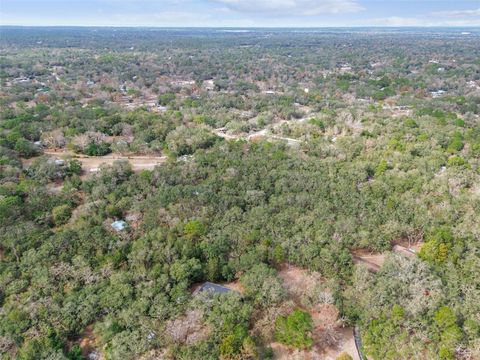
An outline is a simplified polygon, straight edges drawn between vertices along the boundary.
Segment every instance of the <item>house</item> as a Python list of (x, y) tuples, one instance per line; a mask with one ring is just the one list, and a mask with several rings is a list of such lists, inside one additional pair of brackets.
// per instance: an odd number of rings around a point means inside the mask
[(209, 91), (213, 91), (215, 88), (215, 84), (213, 79), (211, 79), (203, 81), (203, 86), (205, 90)]
[(440, 90), (442, 89), (435, 91), (431, 91), (430, 93), (432, 96), (432, 98), (438, 98), (444, 95), (447, 92), (444, 90)]
[(204, 282), (195, 292), (195, 293), (202, 292), (206, 292), (204, 291), (214, 294), (222, 294), (232, 292), (232, 290), (228, 288), (221, 285), (209, 282)]

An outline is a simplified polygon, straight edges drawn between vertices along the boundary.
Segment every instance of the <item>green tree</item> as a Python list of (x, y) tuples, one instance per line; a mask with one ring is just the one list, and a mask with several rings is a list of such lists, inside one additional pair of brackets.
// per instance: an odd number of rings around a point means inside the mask
[(206, 231), (206, 227), (204, 223), (199, 220), (192, 220), (185, 224), (184, 229), (184, 235), (191, 239), (196, 239), (203, 235), (205, 235)]
[(253, 301), (255, 305), (266, 307), (280, 302), (284, 299), (285, 293), (281, 281), (276, 275), (276, 271), (262, 263), (254, 266), (241, 277), (240, 280), (245, 289), (245, 296)]
[(433, 319), (436, 330), (436, 332), (440, 339), (439, 347), (440, 349), (440, 359), (454, 359), (454, 352), (456, 344), (461, 340), (463, 335), (461, 329), (457, 323), (457, 318), (455, 314), (451, 308), (447, 306), (443, 306), (436, 312)]

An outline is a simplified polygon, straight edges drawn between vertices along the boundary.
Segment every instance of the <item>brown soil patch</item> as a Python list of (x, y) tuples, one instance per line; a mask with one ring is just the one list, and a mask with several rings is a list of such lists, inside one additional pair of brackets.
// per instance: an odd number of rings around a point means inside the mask
[(221, 285), (227, 288), (237, 292), (241, 294), (243, 294), (245, 290), (241, 283), (237, 280), (238, 281), (235, 281), (227, 283), (221, 283)]
[(353, 251), (353, 257), (356, 264), (360, 263), (365, 265), (370, 271), (374, 272), (378, 271), (385, 261), (386, 254), (382, 253), (371, 253), (370, 251), (363, 249), (358, 249)]
[(172, 341), (178, 344), (192, 345), (208, 338), (211, 332), (211, 328), (204, 325), (202, 318), (204, 313), (199, 310), (190, 310), (185, 314), (175, 319), (168, 321), (165, 332)]
[(424, 242), (418, 242), (418, 243), (411, 245), (410, 245), (408, 249), (413, 252), (418, 253), (421, 249), (424, 244)]
[(275, 342), (270, 344), (274, 352), (274, 359), (279, 360), (325, 360), (325, 358), (320, 354), (313, 350), (309, 351), (305, 351), (288, 348), (289, 347), (277, 342)]
[(353, 328), (337, 328), (338, 340), (336, 347), (329, 347), (324, 351), (322, 359), (329, 360), (333, 360), (343, 352), (347, 353), (355, 360), (359, 360), (358, 352), (356, 346), (353, 332)]
[(411, 249), (412, 248), (407, 248), (403, 246), (399, 245), (394, 245), (393, 249), (392, 249), (394, 253), (400, 254), (404, 256), (410, 257), (414, 257), (415, 255), (415, 250)]
[[(78, 342), (82, 352), (82, 354), (85, 358), (90, 359), (88, 358), (102, 359), (103, 357), (101, 356), (96, 348), (97, 344), (97, 340), (94, 333), (93, 329), (93, 325), (88, 325), (80, 337), (79, 342)], [(93, 356), (91, 356), (96, 353), (96, 357)]]
[(167, 160), (167, 156), (152, 156), (130, 155), (111, 154), (103, 156), (93, 157), (84, 155), (76, 154), (70, 151), (63, 149), (45, 149), (44, 154), (53, 156), (64, 157), (71, 157), (81, 162), (83, 170), (87, 173), (92, 173), (97, 172), (102, 164), (112, 165), (115, 161), (122, 160), (126, 160), (131, 164), (134, 171), (149, 170), (153, 170), (155, 166), (162, 164)]
[(394, 244), (393, 250), (394, 252), (405, 251), (414, 254), (418, 253), (424, 244), (424, 242), (423, 241), (419, 241), (414, 243), (410, 243), (406, 240), (402, 240), (404, 241), (397, 242), (395, 246)]
[(316, 272), (310, 272), (307, 270), (291, 265), (287, 264), (282, 267), (282, 269), (278, 272), (278, 276), (283, 280), (284, 286), (289, 296), (298, 304), (300, 304), (300, 299), (310, 291), (312, 291), (316, 286), (322, 282), (320, 273)]
[(315, 331), (320, 331), (336, 325), (339, 313), (338, 309), (334, 305), (330, 304), (323, 304), (319, 306), (319, 311), (311, 311), (311, 313)]

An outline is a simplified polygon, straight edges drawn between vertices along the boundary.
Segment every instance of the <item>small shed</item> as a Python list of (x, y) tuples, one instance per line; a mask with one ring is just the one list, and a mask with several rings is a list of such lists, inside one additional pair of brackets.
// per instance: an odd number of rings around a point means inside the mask
[(111, 225), (112, 228), (118, 232), (124, 230), (126, 228), (127, 224), (125, 221), (121, 220), (116, 220), (118, 221), (114, 221)]

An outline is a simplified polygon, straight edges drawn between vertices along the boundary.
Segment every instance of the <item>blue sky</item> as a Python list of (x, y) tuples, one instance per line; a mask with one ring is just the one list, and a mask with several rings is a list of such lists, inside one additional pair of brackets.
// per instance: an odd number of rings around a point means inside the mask
[(152, 26), (169, 27), (192, 26), (223, 27), (311, 27), (338, 26), (480, 26), (480, 0), (457, 1), (427, 0), (0, 0), (0, 24), (5, 25), (72, 25), (107, 26)]

